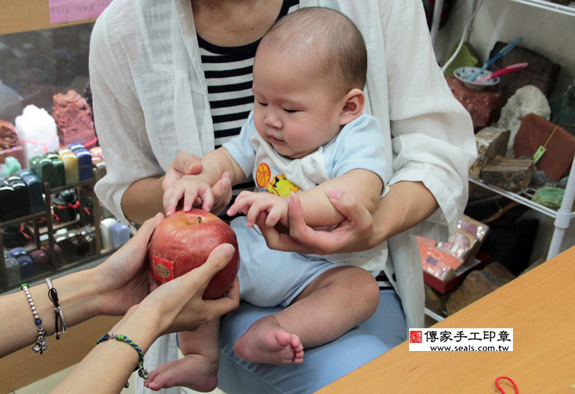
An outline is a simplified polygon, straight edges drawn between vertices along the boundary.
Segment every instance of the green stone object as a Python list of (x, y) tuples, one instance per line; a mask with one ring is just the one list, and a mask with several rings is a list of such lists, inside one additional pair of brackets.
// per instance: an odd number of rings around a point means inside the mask
[(567, 91), (549, 100), (551, 111), (550, 121), (562, 127), (571, 133), (575, 135), (575, 86), (571, 86)]
[(32, 169), (37, 176), (41, 178), (43, 182), (49, 182), (51, 186), (59, 183), (58, 176), (52, 162), (49, 158), (44, 157), (40, 157), (40, 159), (32, 162), (36, 165)]
[(35, 168), (37, 167), (41, 159), (42, 161), (42, 156), (36, 156), (35, 157), (31, 157), (28, 161), (30, 170), (32, 170), (35, 174), (36, 172)]
[(58, 159), (59, 155), (57, 153), (53, 152), (47, 152), (42, 156), (48, 158), (52, 160), (54, 159)]
[[(480, 67), (480, 63), (473, 47), (470, 43), (466, 42), (463, 45), (460, 51), (456, 57), (444, 72), (444, 76), (447, 77), (453, 74), (456, 69), (462, 67)], [(452, 56), (460, 42), (457, 42), (450, 53), (448, 60)]]
[(33, 157), (29, 159), (29, 167), (34, 173), (44, 181), (48, 181), (52, 188), (64, 186), (66, 185), (64, 163), (55, 152), (48, 152), (41, 156)]
[(560, 188), (550, 187), (544, 187), (537, 190), (532, 197), (532, 201), (554, 210), (558, 210), (561, 206), (565, 190)]
[(21, 170), (21, 166), (17, 159), (13, 157), (9, 156), (10, 157), (6, 157), (5, 162), (3, 166), (3, 176), (6, 177), (10, 176), (17, 172), (17, 171)]
[(54, 169), (56, 176), (56, 183), (51, 183), (51, 187), (58, 187), (66, 185), (65, 174), (65, 169), (63, 161), (58, 158), (58, 156), (54, 157), (56, 158), (51, 158), (51, 159)]

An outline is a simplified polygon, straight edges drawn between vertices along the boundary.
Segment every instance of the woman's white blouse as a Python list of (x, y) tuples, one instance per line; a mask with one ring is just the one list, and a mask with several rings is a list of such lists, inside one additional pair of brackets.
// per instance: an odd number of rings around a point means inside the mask
[[(92, 33), (90, 55), (90, 77), (94, 105), (95, 125), (107, 166), (107, 174), (96, 186), (97, 195), (116, 217), (126, 222), (121, 206), (122, 195), (133, 182), (143, 178), (163, 175), (179, 152), (186, 151), (201, 156), (214, 148), (214, 136), (206, 87), (189, 0), (115, 0), (98, 19)], [(301, 6), (322, 6), (337, 9), (351, 18), (363, 33), (368, 51), (368, 77), (365, 91), (367, 100), (366, 111), (376, 117), (381, 124), (387, 148), (382, 153), (393, 165), (390, 185), (400, 181), (421, 181), (434, 195), (440, 208), (433, 216), (408, 232), (443, 240), (454, 231), (467, 201), (468, 169), (476, 157), (476, 148), (470, 116), (451, 93), (437, 64), (432, 48), (420, 0), (390, 0), (368, 1), (336, 0), (300, 0)], [(422, 326), (423, 319), (423, 288), (420, 284), (422, 275), (417, 247), (405, 232), (390, 240), (391, 260), (402, 264), (390, 264), (389, 279), (395, 273), (398, 281), (391, 281), (402, 300), (409, 327)]]

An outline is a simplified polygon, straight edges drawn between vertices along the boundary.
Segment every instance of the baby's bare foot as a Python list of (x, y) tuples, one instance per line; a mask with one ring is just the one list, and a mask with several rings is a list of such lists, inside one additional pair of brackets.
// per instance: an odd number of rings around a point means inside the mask
[(303, 346), (298, 336), (289, 333), (277, 324), (277, 322), (272, 317), (268, 316), (259, 320), (252, 325), (245, 334), (240, 337), (236, 342), (234, 346), (234, 350), (239, 357), (247, 361), (279, 365), (294, 363), (302, 363), (304, 353)]
[(179, 386), (187, 387), (196, 391), (205, 392), (213, 391), (217, 386), (217, 365), (209, 361), (205, 357), (197, 355), (188, 355), (180, 359), (163, 364), (149, 373), (149, 379), (144, 382), (144, 386), (152, 390), (157, 391), (163, 388), (167, 388)]

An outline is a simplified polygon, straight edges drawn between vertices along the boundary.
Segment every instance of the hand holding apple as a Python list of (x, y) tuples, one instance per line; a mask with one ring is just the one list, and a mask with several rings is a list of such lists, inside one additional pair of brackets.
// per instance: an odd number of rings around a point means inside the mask
[(158, 224), (152, 236), (148, 249), (150, 262), (156, 282), (159, 284), (167, 282), (184, 274), (204, 264), (213, 249), (219, 245), (226, 243), (232, 244), (235, 249), (234, 255), (226, 267), (219, 272), (210, 282), (203, 295), (203, 299), (216, 299), (222, 297), (230, 288), (239, 268), (239, 256), (236, 235), (229, 225), (211, 213), (200, 209), (193, 209), (187, 212), (179, 211), (166, 218)]

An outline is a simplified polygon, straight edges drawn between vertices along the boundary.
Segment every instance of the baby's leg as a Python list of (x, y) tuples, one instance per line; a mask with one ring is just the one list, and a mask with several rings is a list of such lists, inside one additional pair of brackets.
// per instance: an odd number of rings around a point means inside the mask
[(356, 267), (338, 267), (326, 271), (311, 282), (289, 307), (275, 314), (267, 316), (255, 322), (235, 343), (234, 350), (239, 357), (248, 361), (273, 364), (299, 363), (303, 361), (303, 348), (315, 347), (333, 341), (357, 325), (367, 320), (376, 310), (379, 300), (379, 289), (375, 278), (366, 270)]
[(158, 390), (162, 388), (168, 388), (176, 386), (184, 386), (200, 392), (209, 392), (214, 390), (217, 386), (218, 355), (219, 351), (218, 347), (219, 327), (220, 319), (218, 318), (213, 321), (200, 326), (195, 332), (180, 332), (178, 335), (181, 350), (184, 355), (183, 358), (163, 364), (153, 371), (149, 373), (149, 379), (143, 384), (151, 390)]

